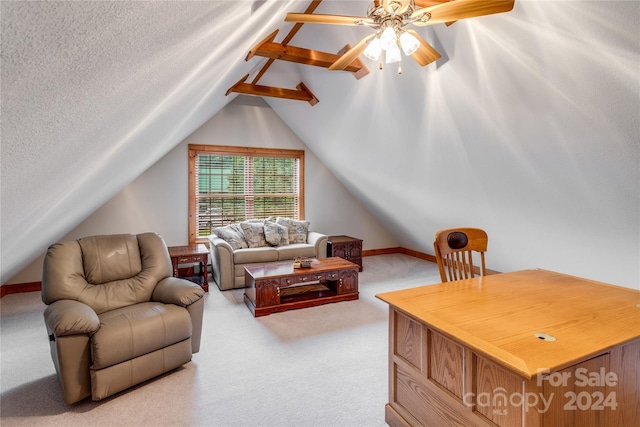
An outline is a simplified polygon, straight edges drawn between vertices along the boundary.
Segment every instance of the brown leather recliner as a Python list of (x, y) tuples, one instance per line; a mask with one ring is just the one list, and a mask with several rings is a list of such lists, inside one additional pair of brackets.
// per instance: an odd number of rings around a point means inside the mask
[(50, 246), (44, 260), (41, 297), (47, 306), (44, 316), (50, 342), (51, 353), (66, 402), (70, 404), (91, 396), (93, 400), (100, 400), (134, 385), (176, 368), (190, 361), (193, 353), (199, 352), (204, 302), (204, 290), (199, 286), (189, 281), (172, 277), (172, 267), (165, 241), (157, 234), (147, 233), (135, 235), (109, 235), (89, 237)]

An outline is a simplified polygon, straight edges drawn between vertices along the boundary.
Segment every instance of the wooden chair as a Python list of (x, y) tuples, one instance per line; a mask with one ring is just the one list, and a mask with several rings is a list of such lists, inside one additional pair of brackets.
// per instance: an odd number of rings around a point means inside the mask
[(444, 229), (437, 232), (435, 238), (434, 247), (442, 282), (446, 282), (471, 278), (475, 277), (477, 267), (474, 267), (473, 258), (473, 253), (478, 252), (480, 261), (479, 275), (485, 276), (485, 261), (484, 254), (487, 250), (488, 238), (486, 231), (476, 228), (454, 228), (452, 229)]

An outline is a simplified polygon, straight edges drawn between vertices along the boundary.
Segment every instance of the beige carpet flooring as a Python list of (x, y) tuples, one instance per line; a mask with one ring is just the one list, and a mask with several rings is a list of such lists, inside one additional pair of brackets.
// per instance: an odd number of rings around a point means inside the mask
[(379, 293), (440, 282), (436, 264), (403, 255), (395, 254), (364, 258), (364, 270), (359, 277), (360, 299), (274, 314), (254, 319), (243, 302), (243, 289), (220, 292), (214, 284), (206, 296), (202, 343), (200, 352), (194, 355), (191, 362), (176, 370), (99, 402), (87, 399), (70, 407), (63, 402), (52, 361), (42, 315), (44, 308), (39, 292), (8, 295), (0, 300), (1, 320), (0, 363), (1, 367), (0, 426), (364, 426), (385, 426), (384, 406), (388, 399), (387, 361), (388, 341), (388, 306), (374, 296)]

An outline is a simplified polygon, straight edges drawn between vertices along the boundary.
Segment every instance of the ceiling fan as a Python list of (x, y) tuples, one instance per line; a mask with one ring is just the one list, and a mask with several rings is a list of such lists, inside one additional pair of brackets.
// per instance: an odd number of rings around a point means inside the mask
[[(320, 14), (288, 13), (285, 18), (286, 22), (342, 25), (353, 26), (368, 26), (377, 31), (363, 38), (329, 67), (330, 70), (345, 70), (361, 53), (376, 62), (384, 51), (386, 63), (401, 62), (400, 50), (424, 67), (442, 56), (412, 28), (404, 28), (411, 24), (417, 26), (425, 26), (440, 23), (451, 23), (457, 20), (511, 11), (516, 0), (375, 0), (369, 5), (366, 17), (354, 16)], [(425, 7), (416, 7), (416, 1)]]

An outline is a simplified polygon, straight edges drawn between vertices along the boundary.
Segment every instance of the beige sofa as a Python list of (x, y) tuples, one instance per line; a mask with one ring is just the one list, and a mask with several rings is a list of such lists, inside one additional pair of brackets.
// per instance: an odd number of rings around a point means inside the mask
[[(245, 266), (287, 260), (292, 260), (298, 257), (326, 258), (327, 235), (305, 229), (305, 224), (308, 228), (308, 221), (295, 221), (278, 218), (275, 222), (271, 220), (253, 220), (238, 224), (234, 224), (214, 230), (214, 234), (208, 236), (212, 274), (212, 278), (220, 290), (226, 290), (245, 287)], [(260, 224), (268, 228), (275, 226), (279, 220), (281, 226), (289, 225), (288, 238), (284, 238), (285, 242), (274, 240), (273, 236), (267, 231), (266, 235), (259, 235)], [(257, 232), (253, 236), (248, 227), (252, 228)], [(281, 236), (284, 230), (280, 226)]]
[(187, 363), (199, 349), (202, 329), (204, 292), (200, 286), (188, 281), (172, 277), (173, 270), (167, 248), (162, 238), (155, 233), (94, 236), (52, 245), (45, 256), (41, 292), (43, 302), (47, 305), (44, 314), (51, 354), (66, 403), (71, 404), (90, 396), (97, 401)]

